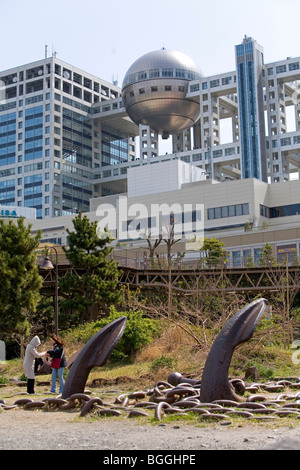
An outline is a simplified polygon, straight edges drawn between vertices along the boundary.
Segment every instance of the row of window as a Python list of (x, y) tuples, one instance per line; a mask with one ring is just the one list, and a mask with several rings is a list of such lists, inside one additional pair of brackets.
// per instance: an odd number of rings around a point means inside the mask
[(194, 71), (192, 71), (185, 69), (181, 69), (163, 68), (161, 69), (154, 69), (147, 71), (142, 71), (129, 75), (125, 78), (123, 83), (123, 87), (140, 81), (149, 79), (166, 78), (177, 78), (189, 80), (193, 80), (200, 79), (202, 76)]
[(295, 203), (297, 204), (292, 204), (283, 206), (273, 207), (269, 207), (262, 205), (260, 205), (260, 215), (269, 218), (273, 218), (291, 216), (300, 214), (300, 203)]
[(123, 236), (127, 236), (131, 231), (130, 238), (133, 233), (138, 237), (147, 229), (157, 229), (158, 231), (163, 233), (167, 231), (169, 227), (174, 227), (174, 234), (179, 235), (189, 234), (198, 232), (203, 230), (202, 221), (202, 216), (201, 209), (192, 211), (176, 213), (171, 212), (165, 215), (163, 214), (160, 215), (160, 210), (156, 215), (145, 218), (130, 219), (122, 221), (122, 228)]
[(236, 216), (249, 215), (249, 205), (248, 203), (245, 203), (241, 204), (231, 205), (207, 209), (207, 216), (208, 220), (220, 219), (221, 218), (232, 217)]
[(0, 166), (4, 166), (15, 163), (16, 138), (16, 113), (14, 112), (0, 116)]
[[(227, 265), (235, 267), (244, 266), (248, 266), (253, 263), (257, 265), (266, 262), (261, 257), (263, 250), (262, 246), (257, 248), (252, 248), (235, 250), (231, 251), (230, 256), (227, 257)], [(289, 245), (277, 245), (274, 249), (273, 255), (277, 260), (277, 262), (286, 264), (287, 259), (292, 265), (298, 258), (298, 244), (294, 243)]]
[[(10, 86), (9, 88), (5, 88), (2, 92), (3, 98), (5, 100), (10, 100), (18, 96), (36, 93), (45, 89), (50, 89), (50, 82), (49, 78), (45, 84), (43, 79), (39, 79), (41, 80), (31, 81), (25, 84), (26, 85), (21, 84), (17, 87), (18, 86)], [(55, 89), (74, 96), (74, 97), (85, 101), (89, 103), (99, 103), (102, 99), (100, 95), (94, 95), (90, 92), (79, 87), (63, 81), (62, 85), (60, 80), (56, 79), (54, 85)], [(103, 89), (101, 91), (101, 95), (107, 96), (112, 99), (119, 97), (117, 91), (113, 91), (107, 92)], [(0, 88), (1, 86), (1, 78), (0, 80)]]
[[(288, 63), (288, 71), (300, 70), (299, 62)], [(276, 67), (276, 73), (283, 73), (287, 72), (287, 66), (286, 64), (282, 64), (277, 66)], [(268, 75), (273, 75), (274, 73), (274, 69), (275, 68), (271, 67), (267, 69), (268, 71)]]
[[(54, 67), (54, 73), (59, 76), (61, 76), (66, 80), (72, 80), (76, 83), (86, 88), (93, 90), (106, 96), (109, 94), (109, 88), (91, 79), (76, 72), (73, 72), (65, 67), (55, 64)], [(51, 64), (49, 63), (44, 66), (40, 65), (30, 69), (23, 71), (23, 70), (19, 72), (19, 77), (17, 73), (13, 73), (6, 75), (0, 77), (0, 81), (4, 86), (8, 86), (13, 85), (17, 82), (22, 82), (25, 80), (31, 80), (35, 78), (43, 77), (46, 73), (48, 76), (51, 72)], [(117, 92), (111, 89), (111, 92), (117, 93)]]
[[(55, 64), (55, 68), (54, 70), (56, 75), (62, 76), (66, 80), (72, 81), (84, 87), (106, 96), (113, 94), (117, 94), (117, 91), (110, 89), (102, 84), (82, 75), (77, 72), (73, 72), (65, 67), (62, 68), (59, 64)], [(48, 66), (50, 69), (50, 63)]]
[[(50, 139), (43, 140), (43, 126), (44, 106), (39, 106), (18, 111), (20, 119), (24, 117), (24, 121), (19, 121), (19, 129), (24, 128), (24, 132), (19, 133), (19, 138), (25, 141), (17, 146), (15, 141), (16, 135), (16, 121), (17, 113), (8, 113), (0, 116), (0, 165), (15, 164), (18, 158), (18, 162), (43, 158), (43, 146), (50, 144)], [(37, 218), (50, 215), (50, 207), (43, 208), (43, 204), (50, 204), (50, 196), (42, 197), (43, 179), (49, 179), (49, 172), (43, 176), (42, 174), (36, 175), (29, 179), (24, 178), (24, 189), (17, 189), (13, 186), (1, 189), (1, 203), (31, 206), (37, 208)], [(69, 136), (71, 141), (70, 146), (74, 142), (77, 149), (79, 143), (82, 147), (82, 152), (77, 152), (77, 163), (85, 164), (86, 158), (92, 160), (92, 148), (90, 144), (92, 137), (91, 131), (92, 127), (89, 121), (78, 113), (64, 109), (64, 119), (71, 123), (71, 131)], [(75, 214), (80, 209), (85, 211), (89, 209), (89, 200), (93, 192), (88, 188), (82, 188), (78, 192), (78, 186), (81, 182), (69, 180), (65, 198), (65, 210)], [(30, 172), (43, 169), (44, 162), (31, 163), (18, 168), (18, 173), (25, 172)], [(1, 178), (16, 173), (15, 167), (13, 173), (1, 170)], [(40, 102), (44, 99), (44, 95), (38, 95), (32, 102)], [(74, 190), (71, 196), (71, 203), (67, 202), (72, 185)], [(19, 100), (19, 105), (30, 104), (25, 100)], [(55, 209), (55, 215), (61, 215), (60, 209)], [(49, 111), (50, 104), (45, 103), (45, 110)], [(24, 156), (15, 154), (17, 150), (22, 151)], [(44, 187), (45, 192), (50, 191), (47, 183)], [(58, 107), (55, 103), (55, 111), (61, 112)], [(55, 99), (60, 99), (59, 95), (55, 94)], [(17, 196), (23, 200), (15, 200)], [(8, 105), (6, 111), (12, 108)], [(48, 93), (46, 99), (51, 98)], [(50, 157), (50, 150), (46, 150)], [(82, 107), (76, 107), (82, 111)], [(51, 162), (45, 161), (45, 165)]]
[[(157, 86), (151, 86), (151, 93), (154, 93), (162, 90)], [(164, 87), (164, 91), (168, 91), (168, 92), (172, 91), (172, 86), (170, 85), (165, 85)], [(185, 92), (185, 87), (183, 86), (178, 86), (177, 88), (178, 92)], [(140, 95), (142, 95), (146, 93), (146, 92), (145, 88), (141, 88), (138, 90)], [(133, 90), (131, 90), (129, 94), (131, 96), (129, 97), (133, 97), (135, 94)], [(127, 96), (125, 95), (123, 97), (124, 99), (125, 104)], [(173, 89), (174, 91), (174, 88)]]

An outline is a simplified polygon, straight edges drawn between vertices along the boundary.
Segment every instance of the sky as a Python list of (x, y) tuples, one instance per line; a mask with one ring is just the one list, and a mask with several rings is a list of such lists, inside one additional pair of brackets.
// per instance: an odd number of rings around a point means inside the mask
[(163, 48), (181, 51), (192, 58), (205, 76), (228, 72), (235, 69), (234, 46), (242, 42), (244, 35), (251, 36), (264, 47), (266, 63), (300, 56), (300, 33), (299, 22), (300, 4), (299, 0), (163, 0), (152, 0), (145, 2), (138, 0), (115, 0), (110, 2), (101, 0), (16, 0), (12, 1), (0, 0), (0, 12), (1, 24), (0, 71), (39, 60), (45, 57), (45, 45), (48, 45), (48, 57), (55, 51), (58, 58), (110, 82), (118, 79), (120, 87), (130, 65), (143, 54)]
[(252, 37), (264, 48), (265, 63), (300, 56), (300, 33), (299, 22), (300, 4), (299, 0), (152, 0), (145, 2), (138, 0), (115, 0), (110, 2), (102, 0), (16, 0), (12, 1), (0, 0), (0, 36), (1, 40), (0, 53), (0, 71), (39, 60), (45, 57), (45, 45), (49, 58), (55, 51), (57, 58), (110, 82), (117, 80), (120, 87), (127, 71), (133, 62), (145, 53), (163, 48), (177, 50), (190, 56), (196, 63), (205, 77), (235, 70), (235, 45), (241, 43), (245, 35)]

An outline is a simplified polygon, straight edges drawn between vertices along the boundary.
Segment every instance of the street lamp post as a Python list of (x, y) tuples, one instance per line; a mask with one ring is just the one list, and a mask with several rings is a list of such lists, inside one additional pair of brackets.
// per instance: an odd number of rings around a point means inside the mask
[(53, 247), (47, 248), (46, 255), (46, 256), (42, 263), (41, 262), (40, 268), (46, 270), (50, 270), (54, 269), (54, 267), (49, 257), (48, 258), (48, 253), (51, 249), (55, 251), (55, 287), (54, 304), (54, 308), (55, 316), (54, 320), (55, 328), (55, 335), (58, 335), (58, 253), (56, 248), (52, 246)]

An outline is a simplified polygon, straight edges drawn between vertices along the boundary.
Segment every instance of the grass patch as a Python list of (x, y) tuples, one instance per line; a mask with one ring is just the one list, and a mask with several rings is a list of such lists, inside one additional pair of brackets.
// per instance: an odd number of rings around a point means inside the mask
[(176, 360), (174, 358), (161, 355), (163, 356), (161, 356), (153, 361), (150, 367), (150, 370), (155, 373), (160, 369), (164, 369), (166, 368), (170, 369), (174, 368), (176, 364)]
[[(163, 331), (159, 337), (146, 344), (133, 355), (118, 361), (109, 361), (106, 365), (92, 369), (88, 379), (88, 385), (94, 380), (99, 378), (104, 379), (103, 384), (107, 381), (108, 386), (116, 385), (128, 389), (140, 389), (146, 386), (150, 388), (159, 380), (166, 380), (171, 372), (178, 371), (184, 376), (201, 379), (208, 351), (207, 349), (203, 350), (178, 326), (171, 325)], [(271, 380), (278, 377), (286, 378), (299, 376), (299, 365), (293, 363), (293, 349), (284, 349), (275, 345), (264, 345), (259, 343), (254, 339), (239, 346), (234, 352), (229, 372), (230, 377), (237, 378), (244, 378), (246, 369), (251, 366), (257, 366), (259, 373), (259, 380)], [(24, 378), (23, 361), (20, 357), (0, 364), (0, 378), (2, 383), (12, 378)], [(66, 341), (65, 353), (68, 359), (76, 351), (80, 350), (85, 344), (77, 340), (72, 341), (70, 336)], [(39, 347), (40, 351), (50, 349), (50, 345), (46, 343)], [(36, 376), (37, 380), (50, 380), (50, 375), (46, 376)]]
[(241, 347), (236, 349), (233, 356), (230, 369), (231, 376), (242, 376), (247, 368), (253, 366), (257, 367), (260, 379), (265, 380), (271, 380), (278, 377), (299, 377), (299, 369), (298, 364), (294, 364), (292, 356), (294, 350), (290, 349), (285, 349), (275, 345), (265, 346), (257, 345), (253, 342), (249, 342)]

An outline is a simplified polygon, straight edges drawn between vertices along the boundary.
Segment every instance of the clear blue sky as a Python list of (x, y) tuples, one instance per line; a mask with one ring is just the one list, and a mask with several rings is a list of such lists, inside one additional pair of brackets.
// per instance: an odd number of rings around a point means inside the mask
[(241, 42), (245, 34), (254, 38), (265, 48), (265, 63), (284, 59), (288, 56), (296, 57), (300, 56), (300, 0), (205, 0), (153, 0), (145, 2), (138, 0), (117, 0), (113, 1), (91, 0), (25, 0), (1, 1), (1, 24), (0, 71), (44, 58), (46, 43), (48, 47), (48, 57), (55, 49), (58, 58), (87, 71), (110, 82), (117, 77), (120, 86), (128, 67), (143, 54), (163, 47), (181, 51), (195, 60), (205, 76), (231, 71), (235, 68), (234, 45)]

